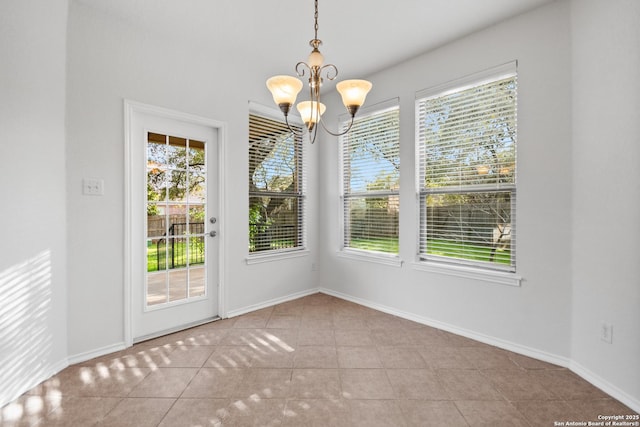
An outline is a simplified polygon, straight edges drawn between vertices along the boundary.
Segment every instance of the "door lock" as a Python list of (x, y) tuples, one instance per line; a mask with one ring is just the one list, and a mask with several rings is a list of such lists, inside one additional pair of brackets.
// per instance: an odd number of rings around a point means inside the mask
[(211, 224), (215, 224), (217, 221), (218, 220), (214, 217), (211, 217), (209, 220)]

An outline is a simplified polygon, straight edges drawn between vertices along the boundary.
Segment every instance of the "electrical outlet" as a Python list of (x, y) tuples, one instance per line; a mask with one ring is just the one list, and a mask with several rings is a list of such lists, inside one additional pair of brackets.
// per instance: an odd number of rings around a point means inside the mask
[(606, 322), (602, 322), (601, 324), (600, 331), (600, 339), (605, 342), (611, 344), (612, 344), (613, 326), (612, 324)]
[(317, 271), (317, 265), (314, 261), (311, 265), (311, 271), (313, 272)]
[(83, 194), (86, 195), (102, 196), (104, 193), (104, 180), (96, 178), (83, 178)]

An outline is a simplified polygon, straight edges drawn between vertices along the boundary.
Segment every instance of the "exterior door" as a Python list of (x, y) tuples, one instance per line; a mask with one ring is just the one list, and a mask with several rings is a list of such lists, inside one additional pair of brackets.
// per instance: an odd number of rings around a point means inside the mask
[(218, 197), (217, 193), (218, 141), (216, 128), (183, 120), (146, 113), (133, 113), (131, 127), (131, 215), (132, 225), (131, 242), (132, 260), (131, 306), (132, 337), (135, 342), (181, 329), (215, 318), (218, 314)]

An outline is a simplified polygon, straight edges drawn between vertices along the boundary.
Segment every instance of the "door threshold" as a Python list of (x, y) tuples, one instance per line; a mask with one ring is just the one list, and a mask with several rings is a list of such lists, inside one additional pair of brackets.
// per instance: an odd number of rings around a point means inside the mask
[(200, 326), (220, 320), (221, 320), (221, 316), (215, 316), (210, 318), (209, 318), (198, 321), (192, 322), (165, 330), (135, 338), (133, 340), (133, 344), (137, 344), (146, 341), (189, 329)]

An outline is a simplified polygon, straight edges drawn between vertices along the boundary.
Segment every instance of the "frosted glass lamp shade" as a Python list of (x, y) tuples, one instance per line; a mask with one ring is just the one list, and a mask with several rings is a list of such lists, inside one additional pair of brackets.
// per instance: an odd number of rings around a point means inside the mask
[(271, 92), (275, 103), (280, 106), (284, 104), (293, 105), (299, 92), (301, 91), (303, 84), (300, 80), (294, 77), (283, 75), (280, 75), (269, 78), (266, 82), (267, 87)]
[(342, 97), (343, 103), (347, 109), (351, 111), (352, 107), (356, 109), (364, 104), (366, 96), (373, 86), (371, 82), (364, 80), (345, 80), (336, 84), (336, 88)]
[(297, 108), (303, 121), (309, 129), (312, 129), (316, 122), (325, 111), (326, 107), (324, 104), (313, 101), (304, 101), (297, 104)]

